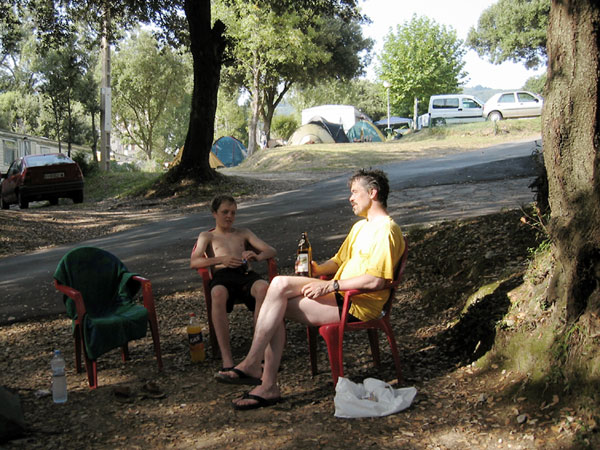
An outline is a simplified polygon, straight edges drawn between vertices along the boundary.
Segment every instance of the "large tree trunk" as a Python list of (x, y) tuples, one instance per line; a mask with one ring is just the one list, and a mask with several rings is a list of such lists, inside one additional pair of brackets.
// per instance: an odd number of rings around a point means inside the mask
[(214, 123), (217, 104), (217, 97), (222, 59), (225, 43), (223, 35), (225, 28), (223, 22), (217, 21), (211, 29), (211, 19), (210, 0), (185, 0), (184, 7), (190, 34), (190, 47), (193, 59), (194, 82), (189, 126), (187, 136), (180, 157), (179, 164), (172, 168), (171, 174), (178, 178), (189, 176), (202, 181), (208, 181), (215, 178), (218, 174), (209, 166), (209, 155), (214, 135)]
[(566, 319), (571, 323), (581, 318), (587, 318), (586, 322), (597, 322), (600, 309), (600, 140), (599, 126), (600, 6), (596, 0), (553, 0), (551, 9), (547, 44), (549, 60), (547, 94), (543, 114), (543, 127), (544, 157), (548, 176), (551, 213), (550, 228), (556, 265), (551, 294), (561, 308), (566, 308)]

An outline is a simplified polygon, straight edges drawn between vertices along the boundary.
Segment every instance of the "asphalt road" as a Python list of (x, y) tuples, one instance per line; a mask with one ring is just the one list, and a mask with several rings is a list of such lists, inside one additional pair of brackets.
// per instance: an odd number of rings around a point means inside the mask
[[(76, 244), (57, 247), (24, 255), (0, 259), (0, 325), (32, 318), (55, 315), (64, 312), (62, 299), (52, 286), (52, 275), (60, 258), (71, 248), (82, 245), (101, 247), (117, 255), (131, 271), (139, 273), (151, 279), (155, 296), (201, 287), (199, 277), (189, 269), (189, 255), (199, 232), (213, 225), (212, 215), (206, 212), (145, 225), (131, 230)], [(525, 186), (535, 174), (536, 167), (531, 155), (536, 147), (535, 141), (507, 144), (440, 158), (415, 160), (378, 166), (387, 172), (391, 184), (390, 213), (401, 226), (429, 223), (456, 217), (459, 211), (475, 215), (482, 211), (492, 212), (511, 205), (515, 207), (532, 196)], [(263, 199), (239, 204), (236, 225), (249, 227), (278, 250), (278, 263), (281, 271), (290, 270), (299, 236), (302, 231), (309, 231), (316, 261), (327, 258), (332, 245), (339, 245), (355, 219), (349, 206), (347, 181), (349, 173), (308, 185), (302, 189), (276, 194)]]

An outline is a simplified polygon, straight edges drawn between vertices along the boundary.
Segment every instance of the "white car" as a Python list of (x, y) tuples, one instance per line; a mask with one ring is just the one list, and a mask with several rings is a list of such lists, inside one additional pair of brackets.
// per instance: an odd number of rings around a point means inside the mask
[(543, 103), (543, 99), (537, 95), (527, 91), (510, 91), (496, 94), (489, 99), (484, 105), (483, 110), (483, 116), (492, 121), (496, 121), (508, 118), (537, 117), (541, 115)]

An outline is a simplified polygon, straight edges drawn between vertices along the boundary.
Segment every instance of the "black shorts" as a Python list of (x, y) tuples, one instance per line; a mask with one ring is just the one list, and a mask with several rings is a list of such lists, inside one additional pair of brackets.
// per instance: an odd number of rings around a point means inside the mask
[[(341, 318), (343, 309), (344, 299), (344, 295), (338, 292), (335, 293), (336, 302), (338, 306), (340, 316), (340, 320)], [(348, 312), (347, 315), (347, 322), (359, 322), (362, 321)], [(351, 307), (351, 301), (350, 303), (349, 307), (350, 305)]]
[(255, 311), (255, 300), (251, 293), (251, 288), (255, 282), (262, 279), (259, 274), (251, 270), (247, 272), (240, 268), (224, 268), (215, 272), (209, 285), (211, 291), (214, 286), (221, 285), (227, 289), (228, 293), (228, 298), (226, 306), (226, 310), (229, 314), (233, 309), (234, 304), (239, 303), (244, 303), (250, 311)]

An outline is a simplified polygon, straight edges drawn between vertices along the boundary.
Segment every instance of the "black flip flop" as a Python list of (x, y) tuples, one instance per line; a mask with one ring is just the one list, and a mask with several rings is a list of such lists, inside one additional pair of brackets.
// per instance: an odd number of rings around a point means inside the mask
[(235, 373), (238, 377), (231, 377), (226, 375), (222, 373), (218, 373), (214, 376), (218, 382), (226, 384), (239, 385), (261, 385), (261, 380), (255, 377), (250, 376), (241, 370), (234, 367), (230, 371)]
[(272, 406), (278, 403), (282, 400), (281, 397), (276, 398), (272, 399), (266, 399), (260, 396), (247, 392), (242, 396), (241, 400), (247, 399), (251, 399), (256, 401), (256, 403), (240, 405), (236, 403), (232, 403), (233, 408), (237, 410), (251, 410), (266, 407)]

